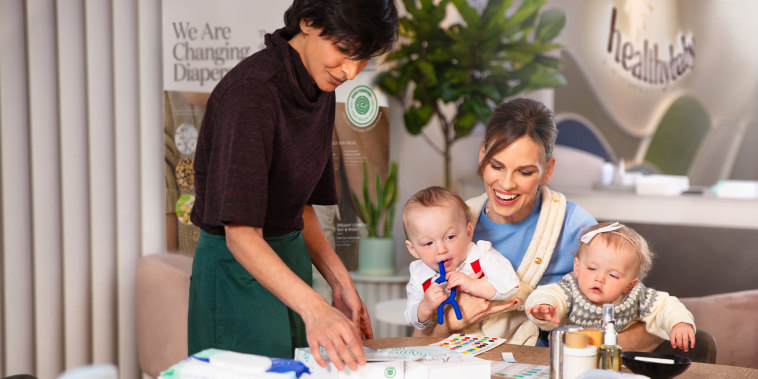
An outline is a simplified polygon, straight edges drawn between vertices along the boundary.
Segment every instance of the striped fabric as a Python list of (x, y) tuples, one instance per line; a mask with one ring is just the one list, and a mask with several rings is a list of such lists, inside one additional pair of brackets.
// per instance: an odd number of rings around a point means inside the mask
[(134, 304), (134, 272), (139, 256), (165, 250), (163, 168), (161, 42), (161, 1), (142, 0), (122, 1), (66, 0), (2, 0), (0, 8), (0, 232), (0, 376), (25, 373), (51, 379), (68, 369), (97, 362), (117, 365), (120, 378), (141, 378), (137, 362)]

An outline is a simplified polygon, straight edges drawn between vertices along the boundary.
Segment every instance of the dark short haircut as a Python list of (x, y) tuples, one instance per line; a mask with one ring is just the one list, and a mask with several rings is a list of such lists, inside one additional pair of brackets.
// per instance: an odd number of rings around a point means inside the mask
[(410, 211), (415, 209), (422, 208), (450, 206), (458, 210), (462, 218), (469, 222), (471, 218), (468, 206), (462, 198), (456, 193), (446, 187), (436, 186), (430, 186), (415, 193), (406, 203), (403, 210), (402, 217), (403, 225), (406, 236), (408, 236), (407, 227)]
[(321, 36), (333, 37), (336, 42), (342, 42), (350, 46), (348, 55), (355, 59), (363, 60), (389, 52), (397, 38), (398, 14), (393, 0), (295, 0), (284, 15), (285, 26), (288, 33), (292, 36), (300, 33), (300, 20), (307, 19), (313, 27), (322, 29)]
[(483, 145), (485, 153), (478, 169), (479, 176), (481, 175), (485, 166), (489, 163), (493, 156), (512, 144), (516, 140), (526, 135), (542, 147), (544, 161), (547, 162), (551, 158), (558, 131), (553, 118), (553, 112), (539, 101), (526, 98), (516, 98), (501, 104), (495, 108), (487, 124)]

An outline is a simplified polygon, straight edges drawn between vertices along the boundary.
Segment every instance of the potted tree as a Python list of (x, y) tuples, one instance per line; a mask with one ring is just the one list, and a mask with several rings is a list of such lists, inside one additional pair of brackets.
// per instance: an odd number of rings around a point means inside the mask
[[(547, 55), (561, 46), (552, 42), (565, 25), (565, 14), (560, 10), (539, 11), (546, 0), (522, 0), (519, 7), (508, 15), (512, 2), (508, 0), (488, 0), (480, 11), (472, 7), (467, 0), (402, 0), (408, 14), (399, 21), (401, 42), (387, 60), (391, 65), (390, 69), (378, 75), (376, 85), (389, 95), (399, 99), (404, 108), (404, 119), (407, 132), (417, 136), (435, 119), (439, 124), (444, 140), (441, 147), (422, 134), (433, 149), (442, 155), (444, 160), (445, 186), (451, 187), (450, 154), (452, 143), (470, 134), (477, 122), (486, 123), (494, 106), (506, 99), (523, 91), (562, 86), (566, 81), (559, 71), (561, 59)], [(456, 9), (462, 21), (447, 27), (441, 25), (449, 9)]]
[(373, 197), (371, 196), (367, 161), (363, 161), (363, 176), (362, 201), (355, 193), (351, 193), (360, 218), (366, 226), (369, 235), (359, 240), (359, 264), (358, 273), (372, 275), (393, 275), (395, 271), (395, 246), (392, 231), (398, 194), (397, 175), (397, 164), (392, 161), (387, 178), (383, 182), (377, 173), (375, 180), (375, 192)]

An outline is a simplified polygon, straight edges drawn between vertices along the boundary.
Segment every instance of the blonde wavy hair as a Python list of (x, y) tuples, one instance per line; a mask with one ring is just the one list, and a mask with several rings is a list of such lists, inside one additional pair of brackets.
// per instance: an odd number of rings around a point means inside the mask
[[(600, 238), (605, 242), (609, 249), (618, 250), (630, 245), (634, 247), (639, 259), (639, 271), (637, 277), (641, 280), (645, 278), (651, 269), (655, 254), (650, 248), (647, 241), (636, 231), (630, 227), (624, 225), (620, 228), (615, 230), (600, 233), (594, 236), (590, 243), (595, 239)], [(584, 231), (585, 234), (593, 231), (613, 224), (613, 222), (604, 222), (593, 226)], [(578, 258), (587, 248), (587, 244), (581, 242), (577, 255)]]

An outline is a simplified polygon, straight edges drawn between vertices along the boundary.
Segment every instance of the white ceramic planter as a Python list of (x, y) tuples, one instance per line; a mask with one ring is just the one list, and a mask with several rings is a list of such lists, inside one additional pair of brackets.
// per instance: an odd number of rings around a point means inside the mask
[(362, 237), (359, 242), (359, 262), (358, 273), (367, 275), (390, 276), (395, 274), (395, 246), (393, 238), (382, 238)]

